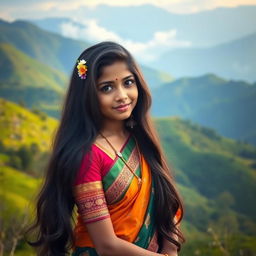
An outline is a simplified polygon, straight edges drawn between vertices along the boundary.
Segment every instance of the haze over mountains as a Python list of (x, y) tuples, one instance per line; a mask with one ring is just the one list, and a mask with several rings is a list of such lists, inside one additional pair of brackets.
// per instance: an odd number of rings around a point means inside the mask
[[(74, 60), (83, 49), (90, 45), (88, 42), (77, 41), (43, 30), (32, 24), (24, 21), (18, 21), (10, 23), (1, 20), (0, 27), (1, 32), (0, 37), (1, 70), (0, 75), (0, 96), (15, 102), (23, 102), (30, 108), (36, 107), (58, 118), (64, 93), (73, 65)], [(213, 74), (208, 74), (194, 78), (189, 76), (175, 81), (171, 72), (168, 73), (142, 65), (143, 72), (149, 85), (153, 91), (153, 105), (152, 112), (154, 116), (165, 116), (178, 115), (183, 118), (188, 118), (202, 125), (212, 127), (225, 136), (256, 144), (256, 135), (255, 131), (256, 123), (254, 116), (256, 98), (255, 85), (250, 83), (224, 79)], [(178, 65), (165, 65), (174, 70)], [(255, 61), (252, 53), (250, 58)]]
[(176, 115), (191, 120), (204, 126), (211, 127), (223, 135), (232, 138), (249, 142), (256, 145), (256, 123), (255, 119), (256, 101), (256, 83), (251, 84), (241, 81), (225, 80), (213, 74), (208, 74), (198, 77), (187, 77), (173, 81), (173, 82), (164, 84), (158, 88), (153, 90), (153, 111), (154, 116), (171, 116)]
[(41, 62), (55, 69), (57, 69), (63, 72), (70, 74), (74, 64), (73, 63), (75, 56), (78, 56), (83, 50), (85, 48), (89, 46), (89, 43), (71, 39), (43, 30), (32, 24), (28, 22), (18, 21), (10, 23), (0, 19), (0, 42), (11, 44), (19, 50), (22, 51), (31, 57), (36, 59)]
[[(246, 36), (255, 32), (256, 22), (255, 18), (256, 6), (241, 6), (234, 8), (217, 8), (213, 10), (190, 14), (177, 14), (171, 13), (161, 8), (151, 5), (147, 5), (122, 7), (103, 5), (99, 5), (93, 8), (80, 7), (73, 20), (67, 17), (59, 18), (52, 17), (39, 20), (31, 20), (32, 22), (49, 31), (55, 32), (63, 35), (67, 35), (62, 24), (69, 23), (75, 27), (80, 27), (81, 31), (91, 25), (88, 21), (95, 19), (98, 25), (120, 36), (124, 39), (140, 42), (146, 42), (151, 40), (154, 33), (161, 31), (176, 30), (178, 40), (189, 41), (192, 47), (210, 47), (237, 39)], [(90, 40), (90, 34), (76, 34), (80, 38)]]
[(251, 82), (256, 82), (256, 74), (255, 70), (256, 64), (256, 33), (255, 33), (233, 41), (208, 48), (194, 48), (171, 50), (160, 56), (155, 62), (157, 67), (167, 72), (171, 72), (175, 77), (192, 76), (200, 76), (206, 73), (213, 73), (226, 79), (243, 80)]
[(100, 5), (92, 9), (84, 8), (78, 10), (75, 21), (67, 18), (48, 18), (41, 20), (33, 20), (34, 23), (47, 30), (56, 32), (60, 34), (78, 39), (86, 40), (92, 43), (103, 40), (104, 37), (114, 40), (118, 40), (135, 53), (141, 63), (151, 66), (157, 67), (162, 70), (169, 72), (174, 76), (179, 78), (186, 75), (193, 76), (202, 75), (209, 72), (214, 73), (227, 79), (239, 79), (254, 82), (256, 81), (256, 74), (254, 71), (256, 55), (256, 44), (255, 40), (256, 26), (256, 6), (242, 6), (234, 8), (219, 8), (209, 11), (192, 14), (173, 14), (160, 8), (150, 5), (146, 5), (135, 7), (113, 7), (104, 5)]

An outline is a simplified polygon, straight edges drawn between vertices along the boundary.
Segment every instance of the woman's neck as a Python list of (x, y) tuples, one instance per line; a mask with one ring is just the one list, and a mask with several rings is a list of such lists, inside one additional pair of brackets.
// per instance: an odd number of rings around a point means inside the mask
[(122, 137), (126, 137), (129, 132), (126, 130), (125, 126), (125, 122), (121, 120), (122, 121), (105, 121), (102, 128), (100, 132), (103, 134), (105, 135), (103, 136), (109, 137), (113, 136), (113, 135)]

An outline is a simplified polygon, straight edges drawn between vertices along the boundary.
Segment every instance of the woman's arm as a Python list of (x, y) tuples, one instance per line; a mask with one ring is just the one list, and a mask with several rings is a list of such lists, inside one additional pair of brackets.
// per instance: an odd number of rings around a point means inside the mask
[(178, 254), (177, 250), (177, 246), (172, 243), (166, 239), (164, 239), (163, 242), (163, 247), (161, 251), (161, 253), (166, 254), (168, 254), (170, 256), (177, 256)]
[(164, 254), (155, 253), (142, 248), (130, 242), (128, 242), (117, 237), (115, 234), (112, 223), (110, 218), (107, 218), (100, 221), (95, 222), (86, 224), (87, 229), (95, 247), (97, 252), (101, 256), (159, 256)]
[[(177, 247), (176, 245), (172, 243), (168, 240), (164, 238), (163, 241), (163, 247), (161, 251), (161, 253), (166, 254), (168, 254), (170, 256), (177, 256), (178, 254)], [(178, 241), (178, 236), (176, 234), (172, 234), (171, 236), (174, 240)], [(177, 228), (179, 228), (178, 226)]]
[[(162, 253), (167, 254), (170, 256), (177, 256), (178, 254), (177, 246), (176, 245), (172, 243), (168, 240), (164, 238), (163, 241), (163, 247), (161, 251)], [(177, 226), (176, 226), (179, 231), (180, 225), (178, 222), (180, 220), (182, 213), (180, 208), (179, 208), (176, 213), (174, 219), (174, 224), (175, 222)], [(179, 240), (179, 237), (175, 234), (171, 234), (170, 237), (177, 241)]]

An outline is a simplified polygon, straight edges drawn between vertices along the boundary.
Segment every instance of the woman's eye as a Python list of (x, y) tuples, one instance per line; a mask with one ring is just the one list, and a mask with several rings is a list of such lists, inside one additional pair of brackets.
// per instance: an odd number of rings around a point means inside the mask
[(134, 84), (135, 82), (135, 80), (131, 79), (129, 79), (125, 81), (125, 85), (128, 86), (130, 86)]
[(112, 90), (112, 87), (110, 85), (106, 85), (102, 87), (101, 86), (100, 91), (104, 92), (108, 92)]

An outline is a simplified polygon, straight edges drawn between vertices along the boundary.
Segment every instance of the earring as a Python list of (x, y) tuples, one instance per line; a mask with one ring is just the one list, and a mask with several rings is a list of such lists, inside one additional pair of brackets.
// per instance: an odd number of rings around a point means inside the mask
[(133, 129), (135, 125), (136, 126), (137, 125), (136, 121), (134, 119), (132, 114), (128, 120), (127, 119), (126, 125), (127, 127)]

